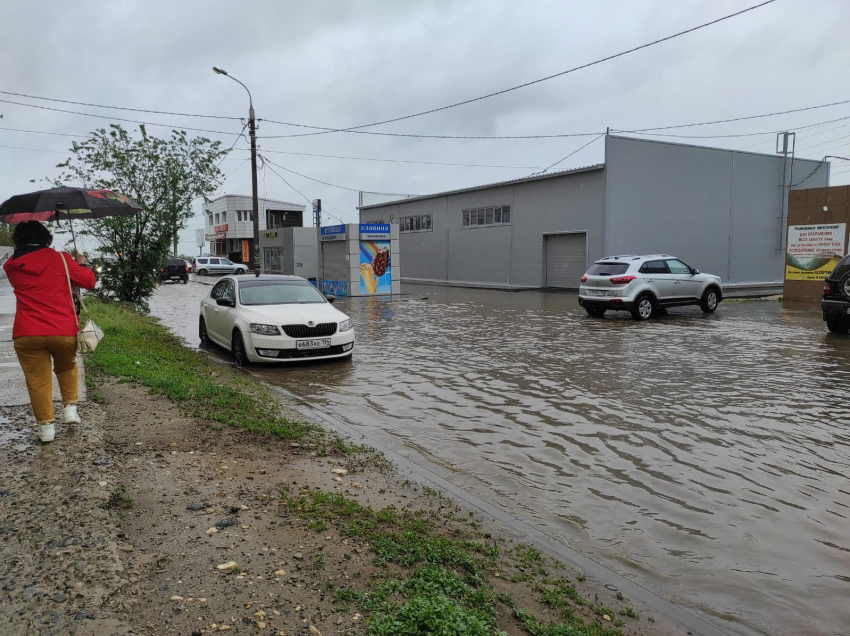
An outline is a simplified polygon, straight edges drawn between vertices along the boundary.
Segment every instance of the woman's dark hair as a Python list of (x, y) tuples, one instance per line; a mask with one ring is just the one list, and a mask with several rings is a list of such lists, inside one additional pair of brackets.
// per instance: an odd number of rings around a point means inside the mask
[(31, 245), (36, 245), (49, 246), (52, 242), (52, 235), (48, 228), (38, 221), (25, 221), (15, 225), (12, 236), (13, 241), (16, 248), (22, 248)]

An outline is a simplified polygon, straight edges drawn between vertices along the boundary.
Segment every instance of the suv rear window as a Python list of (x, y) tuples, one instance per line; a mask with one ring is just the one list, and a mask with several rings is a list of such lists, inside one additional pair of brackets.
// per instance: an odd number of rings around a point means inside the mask
[(585, 274), (595, 276), (610, 276), (624, 274), (629, 268), (629, 263), (620, 263), (622, 262), (610, 263), (605, 262), (601, 263), (594, 263)]

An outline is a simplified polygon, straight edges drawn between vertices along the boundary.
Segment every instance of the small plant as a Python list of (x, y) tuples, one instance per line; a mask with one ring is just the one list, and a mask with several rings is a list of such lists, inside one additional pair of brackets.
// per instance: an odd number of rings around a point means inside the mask
[(632, 608), (627, 606), (619, 611), (620, 615), (629, 617), (634, 619), (639, 620), (639, 614)]
[(131, 509), (133, 506), (133, 501), (131, 497), (125, 494), (127, 490), (126, 486), (121, 485), (115, 488), (111, 493), (109, 498), (99, 504), (99, 507), (106, 510), (115, 509)]

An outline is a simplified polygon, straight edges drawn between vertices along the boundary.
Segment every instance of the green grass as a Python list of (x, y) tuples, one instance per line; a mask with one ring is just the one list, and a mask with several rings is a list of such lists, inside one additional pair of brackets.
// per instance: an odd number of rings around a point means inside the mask
[[(533, 547), (518, 546), (504, 553), (494, 544), (472, 530), (445, 527), (441, 514), (388, 507), (376, 511), (341, 494), (310, 490), (282, 492), (282, 506), (291, 516), (300, 518), (307, 527), (319, 533), (333, 525), (343, 537), (358, 539), (368, 544), (375, 565), (381, 567), (363, 584), (368, 589), (336, 588), (329, 582), (334, 604), (347, 609), (353, 603), (365, 615), (369, 636), (410, 635), (427, 634), (445, 636), (493, 636), (500, 633), (497, 628), (497, 602), (506, 606), (519, 629), (532, 636), (623, 636), (616, 627), (622, 625), (611, 610), (598, 608), (582, 597), (567, 579), (538, 578), (530, 574), (522, 579), (539, 598), (540, 603), (556, 610), (561, 620), (547, 624), (517, 606), (510, 592), (495, 590), (486, 583), (487, 572), (504, 571), (517, 559), (522, 566), (533, 565), (536, 572), (542, 571), (543, 556)], [(597, 615), (610, 614), (611, 628), (593, 617), (587, 619), (579, 615), (580, 611)], [(623, 610), (622, 615), (631, 616), (629, 611)]]
[(88, 382), (93, 389), (102, 378), (124, 378), (148, 387), (153, 393), (165, 396), (177, 403), (195, 417), (286, 441), (313, 444), (318, 455), (345, 454), (361, 450), (309, 423), (291, 420), (281, 415), (279, 405), (261, 383), (234, 369), (211, 362), (206, 356), (187, 348), (164, 327), (151, 318), (140, 314), (117, 303), (92, 299), (87, 306), (95, 322), (103, 329), (105, 337), (96, 350), (85, 357)]

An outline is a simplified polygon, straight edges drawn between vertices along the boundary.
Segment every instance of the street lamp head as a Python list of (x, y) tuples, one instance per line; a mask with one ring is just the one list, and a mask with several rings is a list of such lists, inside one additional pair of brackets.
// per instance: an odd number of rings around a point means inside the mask
[(229, 74), (225, 71), (217, 67), (213, 67), (213, 71), (217, 74), (223, 75), (227, 76)]

